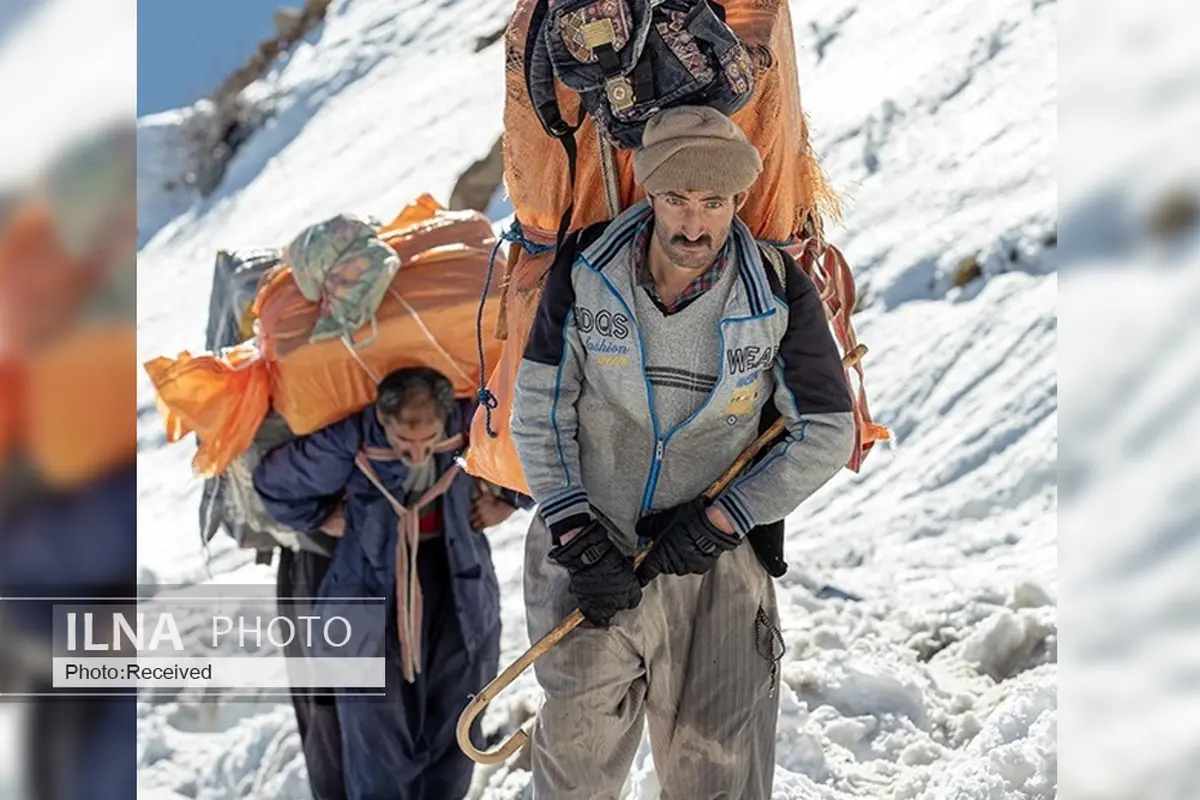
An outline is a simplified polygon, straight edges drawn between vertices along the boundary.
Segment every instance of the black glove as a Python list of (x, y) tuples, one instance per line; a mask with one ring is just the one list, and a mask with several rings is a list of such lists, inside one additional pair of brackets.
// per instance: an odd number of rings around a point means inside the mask
[(636, 532), (640, 539), (654, 542), (667, 530), (671, 527), (687, 508), (689, 504), (686, 503), (653, 513), (638, 520), (636, 524)]
[(616, 612), (636, 607), (642, 599), (642, 589), (634, 570), (633, 560), (623, 554), (610, 539), (604, 527), (598, 522), (591, 522), (567, 543), (556, 546), (549, 551), (549, 558), (567, 569), (570, 574), (569, 590), (578, 602), (580, 610), (587, 621), (598, 627), (607, 627)]
[(741, 541), (737, 536), (723, 532), (709, 521), (705, 512), (706, 502), (701, 496), (687, 503), (659, 513), (639, 522), (638, 533), (654, 540), (650, 551), (638, 570), (638, 578), (644, 585), (661, 573), (680, 575), (702, 574), (710, 570), (721, 554), (736, 547)]

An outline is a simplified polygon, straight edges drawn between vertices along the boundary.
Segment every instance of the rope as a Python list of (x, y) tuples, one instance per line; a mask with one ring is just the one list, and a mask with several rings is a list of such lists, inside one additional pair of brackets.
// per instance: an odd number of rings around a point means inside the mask
[(428, 340), (444, 359), (465, 382), (469, 383), (469, 377), (442, 346), (423, 321), (417, 310), (406, 301), (400, 293), (393, 288), (389, 288), (388, 292), (408, 311)]
[(358, 363), (377, 386), (383, 380), (362, 358), (354, 347), (344, 337), (340, 339), (354, 360)]
[(370, 464), (369, 459), (377, 456), (383, 461), (388, 455), (387, 451), (374, 450), (374, 456), (362, 450), (356, 457), (355, 462), (359, 469), (387, 500), (397, 515), (397, 540), (395, 558), (398, 633), (404, 678), (411, 684), (421, 671), (422, 653), (421, 623), (423, 612), (423, 594), (417, 570), (417, 558), (420, 540), (418, 515), (422, 509), (446, 493), (461, 468), (455, 463), (431, 485), (414, 504), (405, 506), (386, 488)]
[(491, 252), (486, 276), (477, 311), (476, 330), (479, 376), (477, 398), (486, 415), (485, 426), (487, 434), (492, 438), (497, 438), (498, 434), (492, 429), (492, 412), (498, 405), (498, 400), (485, 383), (487, 379), (483, 345), (482, 328), (484, 309), (494, 275), (495, 260), (501, 246), (505, 242), (518, 244), (530, 255), (537, 255), (554, 250), (554, 246), (534, 243), (525, 236), (519, 221), (515, 217), (512, 225), (501, 234)]
[[(397, 291), (393, 288), (389, 288), (388, 293), (398, 301), (409, 313), (429, 342), (463, 381), (469, 383), (470, 378), (450, 355), (431, 332), (416, 309)], [(366, 363), (353, 343), (342, 337), (341, 341), (352, 357), (377, 386), (383, 378)]]

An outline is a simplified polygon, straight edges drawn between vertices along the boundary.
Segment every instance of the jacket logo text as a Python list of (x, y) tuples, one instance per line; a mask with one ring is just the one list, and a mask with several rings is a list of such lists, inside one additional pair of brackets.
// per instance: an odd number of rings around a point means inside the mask
[(578, 329), (581, 333), (589, 333), (593, 331), (605, 337), (611, 336), (618, 339), (626, 339), (630, 333), (630, 321), (625, 314), (604, 309), (594, 313), (590, 310), (581, 306), (576, 306), (576, 322)]
[(726, 350), (728, 371), (731, 375), (735, 375), (751, 371), (765, 371), (772, 366), (775, 354), (775, 347), (747, 346)]

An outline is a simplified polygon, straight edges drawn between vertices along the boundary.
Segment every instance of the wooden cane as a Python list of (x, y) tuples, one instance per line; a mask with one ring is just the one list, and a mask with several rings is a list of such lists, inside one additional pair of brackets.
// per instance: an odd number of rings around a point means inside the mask
[[(584, 618), (580, 610), (576, 609), (526, 651), (472, 698), (459, 717), (456, 730), (459, 746), (467, 756), (479, 764), (498, 764), (514, 753), (527, 741), (529, 734), (525, 728), (520, 728), (494, 749), (486, 752), (477, 748), (470, 742), (470, 728), (474, 721), (494, 698), (523, 672), (583, 622)], [(786, 420), (783, 416), (751, 443), (704, 493), (705, 499), (711, 500), (721, 493), (757, 454), (764, 447), (785, 430)], [(867, 352), (865, 345), (859, 345), (842, 359), (843, 367), (848, 368), (858, 362)], [(649, 545), (635, 554), (635, 566), (640, 565), (650, 550)]]

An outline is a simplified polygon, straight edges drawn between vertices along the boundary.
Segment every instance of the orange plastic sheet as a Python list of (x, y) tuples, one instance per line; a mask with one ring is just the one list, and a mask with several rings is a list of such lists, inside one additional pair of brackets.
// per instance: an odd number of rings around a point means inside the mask
[(21, 439), (22, 417), (22, 404), (20, 400), (24, 390), (23, 372), (17, 362), (10, 357), (0, 357), (0, 472), (4, 469), (13, 450)]
[(167, 441), (173, 444), (194, 431), (201, 440), (192, 465), (195, 473), (206, 478), (218, 474), (235, 458), (249, 447), (270, 406), (270, 369), (252, 340), (216, 354), (193, 355), (186, 351), (173, 359), (160, 357), (147, 362), (144, 367), (156, 391), (159, 410), (165, 421)]
[[(807, 122), (802, 110), (789, 3), (754, 0), (725, 0), (726, 20), (748, 47), (755, 66), (756, 89), (750, 101), (731, 116), (761, 153), (764, 171), (749, 192), (741, 217), (757, 237), (781, 242), (800, 231), (813, 211), (836, 213), (837, 201), (826, 183), (810, 146)], [(566, 156), (562, 146), (542, 130), (526, 89), (523, 62), (515, 55), (523, 52), (536, 0), (519, 0), (506, 34), (507, 51), (511, 54), (506, 66), (506, 95), (503, 115), (505, 180), (517, 218), (527, 232), (554, 238), (560, 218), (572, 199)], [(578, 149), (572, 229), (610, 218), (605, 196), (598, 132), (589, 116), (575, 135)], [(615, 151), (617, 180), (623, 209), (645, 196), (634, 182), (631, 150)], [(564, 119), (573, 123), (579, 116), (579, 97), (556, 81), (558, 102)]]

